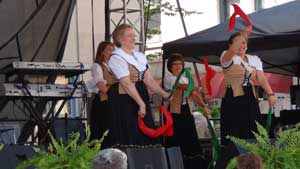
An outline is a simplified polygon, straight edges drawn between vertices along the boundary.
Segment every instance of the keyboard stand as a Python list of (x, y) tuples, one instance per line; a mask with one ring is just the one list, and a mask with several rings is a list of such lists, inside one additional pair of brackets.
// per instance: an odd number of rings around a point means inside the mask
[[(37, 143), (46, 145), (50, 143), (50, 138), (48, 132), (49, 130), (53, 134), (54, 128), (53, 124), (54, 120), (58, 118), (67, 101), (73, 98), (74, 93), (79, 86), (83, 88), (85, 87), (78, 83), (79, 75), (89, 70), (88, 68), (76, 70), (64, 69), (65, 68), (62, 63), (59, 64), (59, 70), (54, 68), (48, 69), (39, 68), (39, 69), (34, 68), (34, 70), (26, 69), (18, 69), (10, 68), (14, 66), (7, 66), (2, 72), (6, 73), (6, 81), (9, 82), (9, 77), (12, 77), (13, 75), (17, 75), (17, 80), (23, 84), (22, 88), (26, 91), (27, 97), (6, 97), (13, 101), (17, 108), (21, 110), (28, 118), (28, 121), (24, 125), (22, 129), (19, 137), (17, 141), (20, 144), (26, 143), (31, 136), (30, 144), (34, 144)], [(28, 83), (24, 79), (25, 75), (29, 74), (30, 75), (45, 76), (46, 71), (50, 71), (51, 77), (50, 75), (47, 81), (49, 82), (53, 82), (57, 75), (64, 75), (68, 77), (76, 77), (72, 84), (73, 88), (70, 95), (63, 97), (37, 97), (32, 95), (27, 87)], [(46, 105), (51, 100), (51, 106), (44, 116), (43, 115)], [(19, 100), (23, 107), (16, 104), (15, 100)], [(34, 132), (35, 126), (38, 126), (38, 132), (36, 133)], [(52, 64), (45, 63), (44, 65), (48, 66)], [(55, 112), (55, 109), (58, 105), (58, 109)], [(28, 65), (32, 65), (27, 62), (25, 63)], [(32, 64), (38, 66), (38, 64), (34, 63)], [(67, 65), (67, 69), (71, 66)], [(44, 73), (40, 75), (38, 72)], [(59, 101), (62, 101), (59, 106)], [(80, 63), (80, 68), (82, 65)], [(84, 96), (87, 97), (87, 95)]]

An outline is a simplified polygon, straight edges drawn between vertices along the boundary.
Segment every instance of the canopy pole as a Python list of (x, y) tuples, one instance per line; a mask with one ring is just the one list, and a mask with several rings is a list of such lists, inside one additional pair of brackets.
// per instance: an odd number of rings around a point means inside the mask
[[(165, 64), (166, 60), (163, 56), (162, 67), (162, 79), (161, 84), (163, 89), (165, 89), (164, 83), (165, 71), (165, 66), (166, 68)], [(163, 113), (160, 113), (160, 125), (162, 126), (164, 123), (164, 117)], [(162, 142), (164, 146), (165, 143), (165, 137), (162, 137)], [(161, 100), (161, 105), (165, 106), (164, 105), (164, 99)], [(162, 111), (160, 110), (159, 110), (160, 112)]]
[(166, 60), (167, 59), (163, 58), (162, 65), (162, 88), (165, 89), (164, 84), (165, 70), (165, 64)]
[[(193, 66), (195, 71), (196, 77), (198, 84), (199, 88), (200, 86), (202, 91), (203, 87), (200, 79), (199, 72), (197, 67), (196, 62), (193, 62)], [(204, 103), (208, 102), (207, 101), (203, 92), (201, 91), (199, 91), (202, 95)]]
[[(299, 58), (297, 65), (297, 75), (296, 73), (297, 79), (297, 85), (299, 85), (300, 83), (299, 84), (300, 72), (300, 60)], [(300, 48), (298, 48), (298, 56), (300, 56)]]
[(183, 16), (182, 9), (180, 5), (180, 4), (179, 0), (175, 0), (177, 1), (177, 4), (179, 11), (182, 23), (185, 34), (185, 36), (189, 36), (188, 35), (185, 23)]
[(105, 39), (106, 41), (110, 41), (110, 0), (105, 0)]
[(199, 75), (198, 69), (196, 64), (197, 63), (193, 62), (193, 66), (195, 71), (197, 82), (198, 82), (198, 86), (202, 87), (201, 81)]

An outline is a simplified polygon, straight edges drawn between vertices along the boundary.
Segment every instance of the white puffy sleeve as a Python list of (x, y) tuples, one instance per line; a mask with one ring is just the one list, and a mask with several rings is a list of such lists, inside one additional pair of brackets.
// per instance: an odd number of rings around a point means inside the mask
[(106, 79), (105, 81), (103, 77), (103, 72), (101, 66), (98, 64), (93, 64), (91, 70), (92, 77), (95, 84), (99, 83), (97, 82), (102, 82), (106, 83)]
[[(164, 80), (164, 85), (166, 90), (172, 90), (172, 88), (177, 78), (176, 76), (172, 75), (167, 75)], [(188, 84), (188, 80), (185, 76), (181, 76), (179, 80), (179, 83), (182, 84)]]
[(227, 61), (228, 62), (223, 61), (223, 58), (225, 54), (227, 51), (226, 50), (222, 52), (220, 59), (221, 66), (224, 68), (226, 68), (230, 66), (232, 64), (233, 60)]
[(176, 77), (172, 75), (167, 75), (164, 79), (164, 86), (166, 90), (172, 90), (173, 84), (175, 83), (176, 79)]
[(91, 68), (91, 71), (92, 79), (89, 80), (86, 84), (87, 87), (90, 92), (98, 93), (99, 89), (98, 90), (97, 83), (100, 82), (104, 82), (106, 85), (107, 81), (103, 78), (103, 73), (102, 69), (100, 65), (96, 63), (94, 63)]
[(257, 69), (255, 70), (259, 70), (263, 71), (263, 65), (261, 59), (257, 56), (253, 55), (251, 58), (251, 64), (250, 62), (251, 66), (253, 66)]
[(117, 55), (112, 55), (109, 61), (109, 67), (113, 73), (117, 78), (118, 79), (123, 78), (121, 77), (129, 76), (130, 73), (128, 67), (128, 63), (123, 59), (119, 56)]

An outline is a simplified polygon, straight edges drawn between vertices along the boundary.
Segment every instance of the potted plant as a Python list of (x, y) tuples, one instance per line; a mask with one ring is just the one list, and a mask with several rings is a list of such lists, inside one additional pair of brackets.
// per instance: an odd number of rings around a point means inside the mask
[(85, 169), (92, 169), (92, 161), (99, 151), (101, 147), (101, 144), (105, 136), (107, 136), (108, 131), (105, 132), (101, 139), (90, 140), (90, 131), (88, 127), (87, 132), (87, 138), (80, 145), (79, 142), (80, 136), (79, 132), (73, 133), (69, 142), (64, 144), (63, 141), (57, 142), (49, 131), (49, 134), (51, 138), (51, 143), (48, 148), (48, 152), (43, 151), (38, 148), (34, 148), (37, 155), (28, 160), (23, 162), (17, 166), (17, 169), (24, 169), (28, 166), (33, 166), (37, 169), (72, 169), (76, 168)]
[[(228, 140), (229, 139), (242, 148), (258, 155), (262, 158), (264, 165), (264, 169), (296, 169), (300, 168), (300, 125), (298, 124), (293, 128), (288, 129), (281, 132), (276, 139), (275, 142), (271, 142), (268, 133), (265, 128), (258, 123), (256, 123), (258, 132), (253, 132), (256, 139), (256, 143), (250, 143), (243, 139), (241, 139), (231, 136), (227, 136)], [(236, 167), (236, 160), (234, 157), (227, 166), (227, 169), (232, 169)]]

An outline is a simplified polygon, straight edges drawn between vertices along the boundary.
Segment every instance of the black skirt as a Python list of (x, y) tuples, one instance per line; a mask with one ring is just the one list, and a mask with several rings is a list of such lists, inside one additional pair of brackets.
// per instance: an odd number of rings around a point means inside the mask
[(255, 138), (251, 131), (257, 131), (257, 128), (255, 122), (256, 121), (260, 123), (262, 122), (258, 102), (253, 93), (252, 86), (244, 86), (243, 89), (245, 94), (243, 96), (233, 97), (233, 93), (232, 88), (228, 87), (224, 98), (222, 99), (221, 108), (221, 143), (226, 146), (229, 142), (229, 140), (225, 138), (228, 134), (229, 135), (244, 139), (250, 139)]
[[(138, 126), (138, 121), (137, 123), (139, 107), (137, 103), (127, 94), (119, 94), (118, 89), (119, 84), (117, 83), (110, 87), (108, 94), (109, 94), (109, 109), (111, 117), (111, 124), (109, 134), (109, 146), (138, 146), (153, 145), (158, 143), (158, 139), (151, 138), (141, 132)], [(146, 106), (146, 114), (143, 119), (145, 124), (150, 128), (154, 128), (154, 123), (153, 118), (151, 113), (151, 109), (149, 101), (149, 95), (146, 87), (143, 82), (136, 82), (135, 86), (140, 96), (143, 100)]]
[(91, 135), (91, 139), (100, 139), (105, 131), (108, 130), (109, 126), (109, 118), (108, 105), (107, 101), (100, 101), (100, 99), (99, 94), (96, 94), (94, 100), (93, 99), (92, 109), (90, 115), (90, 125)]
[(178, 146), (180, 147), (185, 169), (194, 169), (207, 168), (203, 159), (201, 155), (202, 152), (198, 139), (195, 122), (194, 118), (189, 109), (188, 105), (185, 105), (181, 106), (181, 114), (171, 113), (173, 119), (174, 129), (174, 135), (171, 137), (166, 137), (166, 146), (169, 147)]

